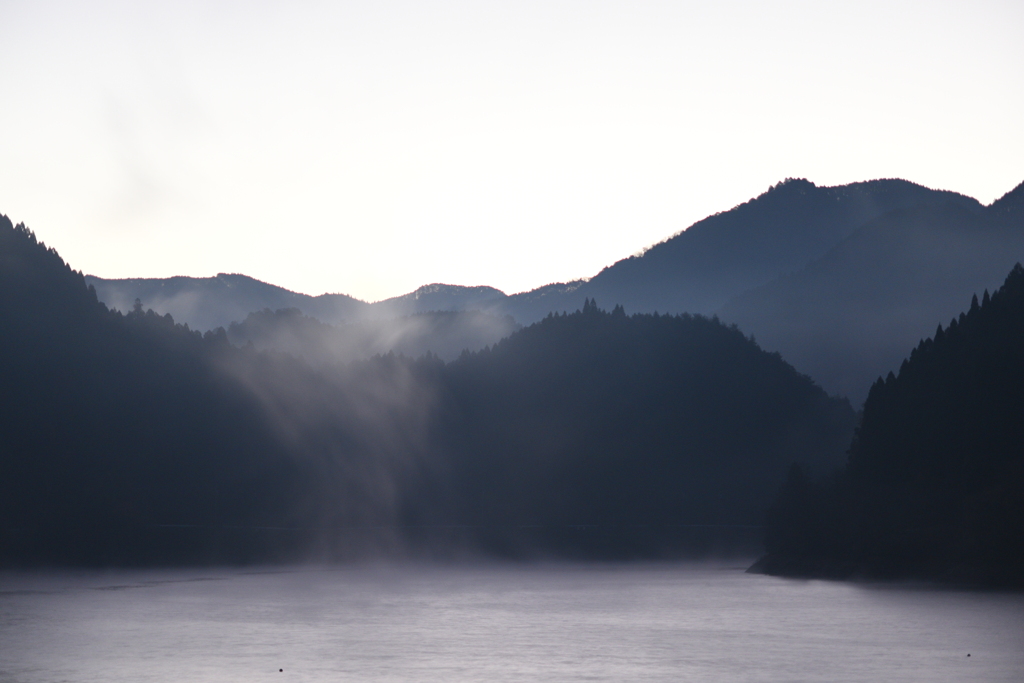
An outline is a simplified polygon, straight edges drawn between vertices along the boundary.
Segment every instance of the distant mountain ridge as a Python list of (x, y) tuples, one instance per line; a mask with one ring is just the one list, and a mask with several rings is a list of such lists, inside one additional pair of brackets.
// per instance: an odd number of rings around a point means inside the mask
[(932, 190), (904, 180), (892, 179), (870, 181), (832, 187), (819, 187), (804, 179), (787, 179), (757, 197), (726, 211), (703, 219), (677, 235), (645, 251), (642, 255), (626, 258), (600, 272), (579, 289), (578, 295), (621, 304), (631, 311), (652, 311), (714, 313), (733, 297), (800, 268), (824, 254), (866, 222), (895, 209), (919, 205), (951, 202), (972, 210), (982, 208), (978, 201), (953, 192)]
[[(997, 286), (1010, 264), (1024, 258), (1024, 193), (1019, 186), (989, 207), (958, 193), (931, 189), (900, 179), (876, 180), (824, 188), (804, 179), (787, 179), (747, 202), (704, 219), (640, 254), (618, 261), (589, 279), (548, 285), (512, 296), (487, 286), (469, 287), (436, 283), (381, 302), (368, 303), (343, 295), (305, 296), (240, 276), (114, 281), (88, 277), (103, 302), (127, 312), (137, 296), (145, 306), (201, 329), (230, 325), (256, 310), (290, 308), (332, 324), (364, 318), (394, 318), (432, 311), (476, 310), (530, 324), (553, 312), (580, 310), (587, 299), (637, 312), (717, 314), (734, 323), (823, 384), (827, 390), (862, 400), (875, 376), (900, 359), (900, 354), (954, 312), (959, 301), (973, 290)], [(850, 293), (872, 287), (875, 280), (890, 283), (872, 298), (873, 311)], [(793, 287), (805, 287), (803, 300)], [(1002, 231), (985, 228), (997, 222)]]
[(437, 283), (426, 285), (410, 293), (370, 304), (343, 294), (303, 295), (238, 274), (219, 274), (213, 278), (120, 279), (115, 281), (87, 275), (87, 282), (95, 287), (100, 300), (115, 309), (129, 311), (136, 297), (151, 309), (202, 330), (224, 327), (254, 311), (294, 307), (331, 325), (365, 315), (400, 315), (443, 310), (478, 310), (510, 314), (521, 324), (533, 323), (551, 312), (579, 310), (587, 297), (638, 312), (714, 313), (732, 297), (799, 268), (824, 253), (864, 223), (892, 209), (928, 203), (952, 202), (977, 211), (983, 207), (975, 200), (953, 192), (933, 190), (899, 179), (876, 180), (833, 187), (819, 187), (804, 179), (787, 179), (752, 200), (704, 219), (637, 256), (631, 256), (605, 268), (589, 280), (555, 283), (510, 296), (490, 286), (465, 286)]
[(437, 283), (425, 285), (410, 293), (380, 301), (368, 306), (375, 316), (403, 316), (421, 313), (442, 311), (481, 310), (485, 311), (500, 308), (509, 297), (503, 292), (490, 286), (462, 286)]
[(227, 326), (232, 322), (243, 320), (249, 313), (269, 308), (273, 310), (295, 308), (324, 322), (332, 324), (359, 317), (369, 304), (344, 294), (325, 294), (315, 297), (298, 293), (240, 274), (220, 273), (213, 277), (205, 278), (192, 277), (107, 279), (86, 275), (86, 283), (96, 289), (97, 297), (110, 308), (124, 312), (132, 310), (136, 298), (141, 300), (146, 308), (161, 314), (170, 314), (178, 322), (203, 331)]

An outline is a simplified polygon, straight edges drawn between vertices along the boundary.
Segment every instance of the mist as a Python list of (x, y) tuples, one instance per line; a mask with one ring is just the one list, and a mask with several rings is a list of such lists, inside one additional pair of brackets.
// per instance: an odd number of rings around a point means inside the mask
[(335, 325), (328, 325), (295, 309), (272, 311), (267, 309), (248, 315), (243, 321), (229, 325), (227, 329), (228, 340), (240, 347), (250, 343), (256, 348), (282, 351), (304, 359), (312, 365), (319, 366), (392, 353), (416, 358), (429, 353), (445, 361), (452, 361), (465, 351), (475, 351), (496, 343), (521, 327), (509, 316), (500, 317), (478, 311), (443, 311), (417, 314), (390, 319), (372, 318)]

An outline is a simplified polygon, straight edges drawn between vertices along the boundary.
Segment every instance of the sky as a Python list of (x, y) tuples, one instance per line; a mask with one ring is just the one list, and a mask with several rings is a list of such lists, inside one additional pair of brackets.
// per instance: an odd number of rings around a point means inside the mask
[(77, 270), (107, 278), (242, 273), (307, 294), (341, 292), (372, 302), (432, 283), (491, 285), (510, 293), (593, 275), (603, 267), (671, 236), (711, 213), (727, 210), (788, 177), (805, 177), (822, 186), (895, 176), (991, 202), (1024, 180), (1024, 3), (1019, 0), (834, 2), (584, 0), (305, 2), (64, 2), (0, 0), (0, 212), (28, 226)]

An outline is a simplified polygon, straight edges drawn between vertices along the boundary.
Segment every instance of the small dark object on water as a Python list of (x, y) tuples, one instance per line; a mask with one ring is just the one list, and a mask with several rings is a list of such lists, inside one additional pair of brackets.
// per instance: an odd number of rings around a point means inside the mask
[(279, 672), (283, 672), (283, 669), (279, 669)]
[(969, 652), (967, 655), (967, 657), (970, 657), (971, 656)]

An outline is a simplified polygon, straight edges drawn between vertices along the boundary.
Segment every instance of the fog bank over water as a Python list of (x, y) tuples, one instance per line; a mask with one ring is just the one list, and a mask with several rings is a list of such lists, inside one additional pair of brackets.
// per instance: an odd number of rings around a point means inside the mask
[(1024, 667), (1019, 635), (1024, 631), (1024, 595), (937, 590), (922, 586), (879, 586), (788, 580), (743, 573), (744, 563), (398, 565), (142, 571), (54, 574), (0, 574), (0, 679), (28, 683), (61, 680), (113, 683), (145, 681), (501, 681), (745, 681), (1019, 681)]

